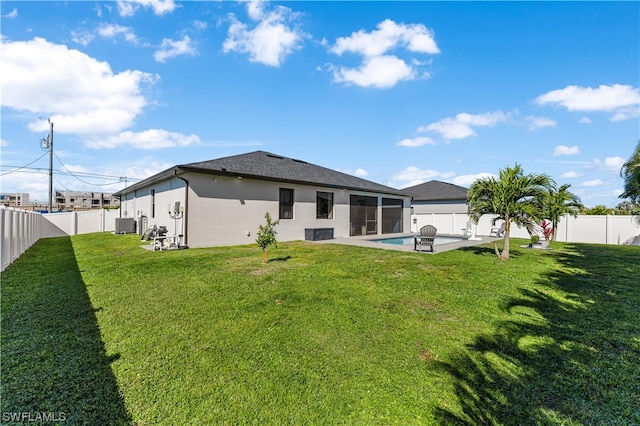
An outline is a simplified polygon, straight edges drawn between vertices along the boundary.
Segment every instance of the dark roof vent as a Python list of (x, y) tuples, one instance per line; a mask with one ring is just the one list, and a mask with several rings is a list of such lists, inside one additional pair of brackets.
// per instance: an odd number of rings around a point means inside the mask
[(305, 164), (309, 164), (305, 161), (296, 159), (293, 159), (294, 162), (302, 163)]
[(272, 154), (267, 154), (268, 157), (279, 159), (284, 159), (284, 157)]

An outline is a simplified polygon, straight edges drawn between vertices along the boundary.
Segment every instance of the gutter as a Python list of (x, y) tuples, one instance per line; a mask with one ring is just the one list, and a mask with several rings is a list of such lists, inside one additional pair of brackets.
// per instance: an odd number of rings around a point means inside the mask
[(189, 220), (188, 222), (189, 212), (189, 192), (190, 186), (189, 181), (185, 178), (178, 176), (178, 171), (177, 167), (174, 171), (174, 176), (179, 179), (185, 182), (186, 185), (185, 190), (185, 205), (184, 222), (183, 221), (184, 228), (184, 244), (187, 245), (188, 243), (188, 226)]

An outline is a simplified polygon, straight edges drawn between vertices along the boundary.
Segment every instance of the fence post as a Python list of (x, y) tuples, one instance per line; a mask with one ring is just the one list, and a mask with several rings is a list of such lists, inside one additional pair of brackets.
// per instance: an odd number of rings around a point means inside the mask
[(0, 212), (0, 226), (1, 240), (0, 245), (1, 243), (0, 250), (0, 270), (4, 271), (4, 270), (9, 263), (5, 260), (8, 258), (7, 253), (8, 246), (7, 242), (8, 242), (6, 230), (5, 225), (5, 209), (1, 207)]
[(72, 211), (70, 216), (71, 222), (70, 235), (77, 235), (78, 223), (78, 215), (76, 211)]

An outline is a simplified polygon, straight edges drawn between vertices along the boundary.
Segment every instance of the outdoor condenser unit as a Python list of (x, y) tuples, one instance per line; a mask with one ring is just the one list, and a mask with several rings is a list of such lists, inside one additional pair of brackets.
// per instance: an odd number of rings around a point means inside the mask
[(115, 218), (115, 233), (118, 234), (135, 233), (135, 219), (127, 217), (125, 218)]

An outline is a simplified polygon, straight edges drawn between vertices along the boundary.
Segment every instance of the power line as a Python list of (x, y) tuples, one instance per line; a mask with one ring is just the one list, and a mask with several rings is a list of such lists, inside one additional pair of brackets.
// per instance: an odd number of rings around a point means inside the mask
[[(17, 169), (13, 170), (3, 173), (0, 174), (0, 176), (2, 176), (16, 172), (22, 169), (29, 168), (27, 167), (39, 160), (46, 155), (47, 155), (48, 152), (45, 152), (39, 157), (35, 160), (31, 162), (24, 166), (16, 168)], [(0, 167), (4, 167), (2, 166), (0, 166)]]
[(54, 154), (55, 156), (58, 161), (62, 166), (69, 174), (77, 179), (82, 182), (86, 184), (93, 185), (100, 185), (90, 182), (86, 181), (82, 179), (77, 176), (66, 167), (55, 153)]
[[(97, 183), (83, 182), (91, 185), (100, 186), (111, 185), (121, 183), (120, 176), (97, 174), (99, 173), (83, 172), (70, 172), (64, 165), (66, 171), (56, 169), (52, 170), (59, 175), (69, 175), (77, 178), (80, 176), (88, 178), (105, 179), (103, 180), (112, 179), (116, 179), (112, 182), (104, 183), (101, 184)], [(10, 170), (0, 174), (0, 176), (16, 172), (21, 169), (23, 173), (45, 173), (49, 170), (45, 168), (22, 166), (23, 167), (18, 167), (10, 165), (0, 165), (0, 169), (12, 168)], [(131, 178), (127, 178), (128, 181), (138, 181), (141, 179)]]

